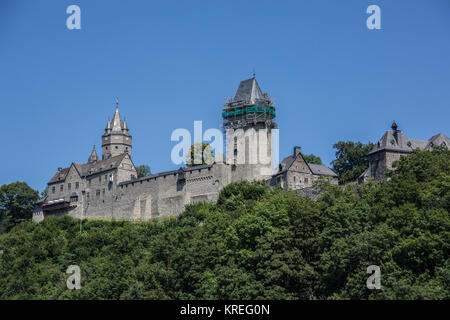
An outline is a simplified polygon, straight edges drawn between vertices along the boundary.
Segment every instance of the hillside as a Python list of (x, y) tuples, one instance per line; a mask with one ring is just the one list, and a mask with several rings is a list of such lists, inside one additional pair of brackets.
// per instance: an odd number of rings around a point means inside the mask
[[(269, 190), (265, 185), (242, 183), (227, 186), (221, 193), (217, 203), (190, 205), (180, 217), (142, 222), (83, 220), (80, 234), (79, 221), (66, 217), (57, 219), (51, 218), (39, 224), (22, 222), (0, 238), (0, 299), (450, 299), (450, 150), (437, 149), (431, 152), (416, 151), (399, 162), (397, 171), (390, 174), (390, 180), (359, 185), (336, 186), (321, 182), (317, 186), (324, 193), (315, 201), (283, 190)], [(370, 264), (381, 267), (381, 290), (370, 290), (366, 288), (367, 268)], [(81, 270), (81, 290), (68, 290), (66, 286), (68, 265), (78, 265)]]

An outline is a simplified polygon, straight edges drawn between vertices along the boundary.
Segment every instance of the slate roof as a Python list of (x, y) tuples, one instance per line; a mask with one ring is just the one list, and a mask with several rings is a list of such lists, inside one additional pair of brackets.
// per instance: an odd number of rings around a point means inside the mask
[[(307, 163), (311, 171), (314, 175), (326, 175), (335, 176), (337, 177), (336, 173), (326, 166), (322, 165)], [(287, 171), (291, 166), (292, 165), (296, 158), (294, 155), (291, 155), (286, 157), (281, 161), (280, 166), (281, 164), (281, 169), (278, 173)]]
[(248, 102), (252, 101), (254, 102), (258, 100), (264, 100), (264, 97), (258, 84), (255, 78), (245, 80), (241, 81), (233, 101), (248, 101)]
[[(123, 154), (116, 156), (100, 161), (83, 164), (71, 163), (77, 170), (81, 177), (85, 177), (91, 175), (117, 168), (119, 166), (126, 154)], [(48, 183), (50, 184), (57, 182), (64, 181), (69, 171), (70, 167), (59, 170)]]
[(450, 146), (450, 140), (445, 134), (441, 133), (439, 133), (429, 139), (427, 144), (424, 148), (424, 150), (430, 150), (435, 146), (440, 146), (449, 148)]
[(82, 169), (81, 175), (83, 176), (87, 176), (112, 169), (113, 169), (117, 168), (122, 161), (126, 154), (122, 154), (107, 159), (91, 163), (89, 163), (81, 165)]
[(425, 150), (431, 150), (435, 146), (443, 146), (450, 147), (450, 141), (448, 137), (444, 134), (440, 133), (432, 137), (428, 141), (420, 140), (410, 139), (400, 130), (387, 130), (382, 137), (374, 147), (369, 154), (372, 154), (384, 150), (391, 151), (395, 151), (405, 153), (409, 153), (416, 149)]
[(121, 133), (125, 135), (130, 136), (128, 127), (126, 123), (122, 118), (119, 111), (118, 104), (117, 102), (115, 111), (112, 120), (108, 121), (106, 125), (105, 131), (105, 135), (109, 133), (117, 134)]
[(307, 163), (310, 168), (313, 174), (318, 175), (328, 175), (337, 177), (337, 174), (329, 168), (324, 165), (312, 164)]
[(70, 167), (69, 168), (65, 168), (57, 171), (54, 176), (50, 179), (49, 183), (59, 182), (60, 181), (64, 181), (69, 171)]

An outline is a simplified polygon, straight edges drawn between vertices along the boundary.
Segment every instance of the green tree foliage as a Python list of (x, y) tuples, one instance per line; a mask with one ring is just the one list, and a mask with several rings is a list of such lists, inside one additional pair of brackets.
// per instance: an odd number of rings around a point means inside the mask
[(136, 166), (137, 178), (141, 178), (147, 176), (149, 176), (151, 174), (150, 167), (147, 165), (141, 165), (137, 167)]
[(190, 151), (186, 156), (186, 164), (188, 167), (192, 167), (198, 165), (211, 164), (214, 160), (213, 151), (211, 145), (207, 143), (201, 143), (199, 142), (194, 144), (190, 146)]
[(24, 182), (17, 182), (6, 185), (2, 185), (0, 188), (0, 233), (7, 231), (15, 225), (23, 221), (31, 220), (33, 212), (34, 204), (38, 198), (38, 191), (31, 188)]
[[(270, 190), (264, 184), (243, 182), (229, 185), (221, 191), (217, 203), (192, 204), (177, 218), (156, 219), (146, 222), (84, 220), (81, 234), (78, 221), (68, 217), (47, 219), (38, 224), (29, 221), (18, 225), (0, 238), (0, 289), (0, 299), (450, 299), (450, 216), (448, 211), (450, 188), (450, 151), (436, 148), (433, 152), (415, 151), (398, 162), (396, 171), (389, 173), (390, 180), (340, 186), (321, 181), (316, 185), (322, 191), (317, 201), (278, 189)], [(81, 290), (66, 289), (66, 268), (74, 264), (81, 267)], [(381, 290), (369, 290), (366, 286), (369, 265), (378, 265), (381, 270)]]
[(46, 186), (44, 190), (40, 193), (40, 197), (43, 198), (47, 196), (48, 194), (48, 186)]
[(330, 163), (333, 165), (333, 170), (337, 173), (340, 184), (343, 184), (356, 181), (361, 174), (369, 167), (368, 154), (372, 149), (374, 145), (373, 143), (364, 144), (360, 142), (353, 142), (349, 141), (347, 142), (341, 141), (333, 145), (333, 148), (337, 150), (335, 154), (337, 158)]
[(310, 154), (308, 155), (304, 154), (302, 155), (304, 159), (307, 163), (314, 164), (322, 165), (323, 164), (321, 158), (318, 156), (313, 155), (315, 154)]

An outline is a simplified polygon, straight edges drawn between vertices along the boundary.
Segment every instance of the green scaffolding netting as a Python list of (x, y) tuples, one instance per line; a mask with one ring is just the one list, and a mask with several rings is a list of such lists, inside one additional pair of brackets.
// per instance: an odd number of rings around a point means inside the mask
[(233, 111), (228, 112), (224, 112), (222, 113), (222, 117), (226, 119), (227, 118), (238, 115), (241, 115), (249, 113), (267, 113), (275, 117), (275, 111), (273, 107), (269, 106), (262, 106), (252, 105), (254, 106), (250, 106), (239, 108), (237, 108)]

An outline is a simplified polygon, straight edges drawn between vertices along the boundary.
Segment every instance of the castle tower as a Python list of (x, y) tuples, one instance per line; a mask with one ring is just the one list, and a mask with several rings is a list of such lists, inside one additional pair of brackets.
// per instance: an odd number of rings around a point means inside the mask
[(272, 129), (278, 125), (274, 122), (275, 114), (275, 107), (273, 102), (267, 93), (262, 93), (258, 83), (254, 77), (241, 82), (234, 98), (229, 100), (224, 104), (222, 116), (223, 118), (223, 127), (226, 132), (227, 162), (232, 165), (231, 170), (231, 177), (232, 181), (246, 180), (250, 181), (267, 179), (271, 177), (272, 173)]
[(132, 141), (132, 137), (129, 133), (128, 127), (125, 121), (122, 120), (119, 110), (118, 105), (118, 101), (116, 101), (116, 108), (112, 120), (107, 122), (105, 132), (102, 136), (102, 160), (125, 153), (129, 154), (131, 158)]

